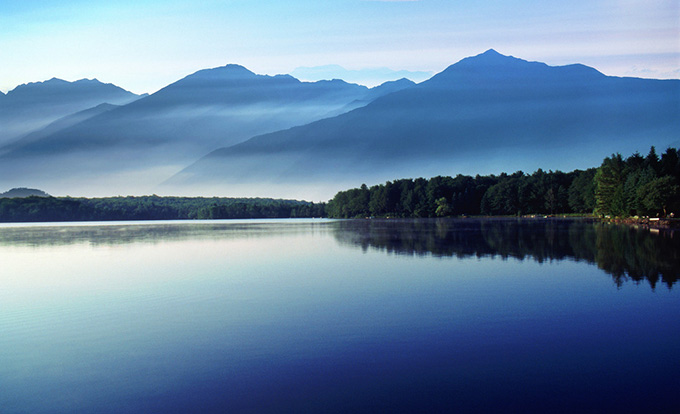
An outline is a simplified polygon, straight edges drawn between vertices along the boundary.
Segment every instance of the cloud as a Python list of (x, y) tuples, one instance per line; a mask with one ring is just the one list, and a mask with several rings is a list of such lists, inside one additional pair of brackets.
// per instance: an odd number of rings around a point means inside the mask
[(633, 66), (625, 72), (624, 75), (627, 76), (647, 78), (662, 79), (680, 79), (680, 69), (675, 69), (665, 68), (657, 69), (646, 67)]

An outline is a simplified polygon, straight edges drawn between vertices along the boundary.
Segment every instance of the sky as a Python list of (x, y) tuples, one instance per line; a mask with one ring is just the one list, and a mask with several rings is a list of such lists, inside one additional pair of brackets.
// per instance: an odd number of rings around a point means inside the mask
[(581, 63), (595, 68), (608, 75), (667, 79), (680, 77), (680, 3), (676, 0), (546, 0), (539, 2), (520, 0), (492, 1), (458, 0), (220, 0), (20, 0), (0, 0), (0, 91), (6, 92), (20, 84), (45, 80), (55, 77), (71, 81), (87, 78), (115, 84), (136, 93), (151, 93), (197, 70), (237, 63), (259, 74), (291, 73), (299, 68), (338, 65), (337, 78), (352, 72), (355, 82), (372, 86), (381, 80), (374, 77), (377, 69), (421, 73), (434, 74), (465, 57), (480, 54), (491, 47), (503, 54), (554, 65)]

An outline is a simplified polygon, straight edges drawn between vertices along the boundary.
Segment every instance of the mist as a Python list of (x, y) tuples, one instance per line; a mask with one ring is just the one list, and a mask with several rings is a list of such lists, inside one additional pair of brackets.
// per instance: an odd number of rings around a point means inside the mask
[(172, 84), (154, 94), (121, 106), (102, 105), (63, 117), (10, 143), (0, 147), (0, 185), (7, 187), (23, 185), (42, 186), (54, 193), (97, 195), (149, 193), (168, 179), (207, 154), (219, 148), (236, 144), (255, 136), (301, 125), (363, 106), (385, 94), (412, 86), (412, 81), (394, 82), (372, 89), (340, 81), (302, 82), (289, 76), (269, 76), (257, 75), (236, 64), (223, 67), (199, 71)]
[(591, 68), (580, 65), (556, 67), (506, 56), (491, 50), (476, 57), (465, 59), (425, 82), (387, 95), (351, 112), (286, 130), (258, 136), (239, 144), (214, 151), (167, 182), (189, 186), (209, 182), (226, 186), (246, 182), (272, 182), (284, 184), (328, 183), (332, 185), (339, 179), (354, 179), (355, 184), (402, 178), (464, 174), (471, 175), (544, 169), (568, 171), (596, 167), (613, 152), (632, 153), (636, 151), (646, 153), (653, 144), (661, 150), (678, 142), (680, 82), (608, 77)]

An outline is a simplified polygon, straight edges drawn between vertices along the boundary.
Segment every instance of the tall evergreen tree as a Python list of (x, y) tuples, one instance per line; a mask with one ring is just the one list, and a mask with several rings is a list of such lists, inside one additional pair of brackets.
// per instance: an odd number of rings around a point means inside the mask
[(609, 157), (605, 158), (602, 164), (598, 169), (595, 176), (596, 194), (596, 211), (600, 214), (610, 214), (616, 216), (623, 216), (626, 212), (624, 189), (624, 162), (621, 155), (617, 153)]

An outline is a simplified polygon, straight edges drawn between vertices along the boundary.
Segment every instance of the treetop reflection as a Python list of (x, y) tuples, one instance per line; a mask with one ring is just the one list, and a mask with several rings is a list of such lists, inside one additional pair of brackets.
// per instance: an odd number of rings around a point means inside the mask
[(359, 246), (365, 250), (372, 248), (400, 255), (431, 255), (441, 257), (494, 257), (523, 259), (530, 258), (538, 262), (569, 259), (594, 264), (612, 276), (619, 287), (628, 279), (638, 283), (645, 280), (654, 288), (660, 280), (670, 288), (675, 284), (680, 273), (680, 236), (672, 231), (641, 229), (580, 219), (427, 219), (422, 220), (353, 220), (334, 223), (336, 239), (343, 245)]
[(0, 246), (29, 246), (35, 248), (74, 244), (107, 245), (162, 243), (199, 239), (219, 240), (313, 234), (333, 237), (342, 245), (365, 250), (371, 249), (401, 255), (448, 257), (497, 257), (535, 260), (540, 263), (553, 260), (568, 260), (583, 261), (595, 265), (612, 276), (618, 286), (629, 280), (639, 283), (646, 280), (654, 289), (660, 281), (671, 289), (680, 276), (680, 234), (671, 230), (652, 230), (581, 219), (468, 219), (330, 220), (283, 220), (270, 222), (257, 220), (209, 222), (150, 222), (134, 224), (126, 223), (104, 225), (28, 226), (0, 226)]

